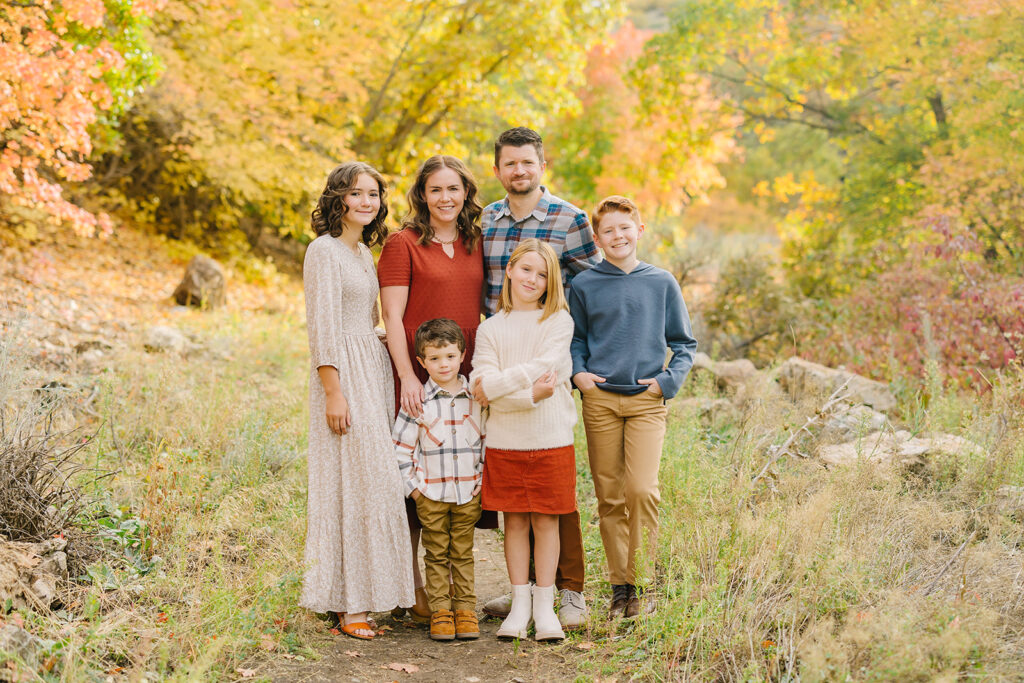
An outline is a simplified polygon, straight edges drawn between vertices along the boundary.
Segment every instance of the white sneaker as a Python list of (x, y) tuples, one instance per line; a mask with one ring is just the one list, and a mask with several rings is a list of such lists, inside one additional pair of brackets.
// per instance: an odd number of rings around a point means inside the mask
[(586, 622), (589, 614), (583, 594), (579, 592), (568, 589), (561, 589), (560, 595), (558, 614), (559, 621), (563, 628), (573, 629), (582, 627)]
[(494, 617), (503, 619), (507, 617), (511, 609), (512, 601), (512, 594), (510, 592), (493, 599), (487, 602), (484, 606), (482, 610), (485, 614)]

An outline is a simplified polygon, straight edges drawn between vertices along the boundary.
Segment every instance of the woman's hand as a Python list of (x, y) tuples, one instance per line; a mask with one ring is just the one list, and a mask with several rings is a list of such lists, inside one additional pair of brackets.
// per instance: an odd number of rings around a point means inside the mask
[(345, 435), (352, 424), (350, 411), (346, 398), (340, 390), (326, 394), (326, 418), (328, 426), (334, 433), (341, 435)]
[(424, 386), (415, 375), (411, 375), (400, 379), (400, 404), (402, 409), (413, 418), (419, 418), (422, 413), (422, 405), (424, 398)]
[(534, 382), (532, 389), (532, 399), (535, 404), (553, 395), (553, 390), (557, 380), (557, 375), (552, 371), (548, 371)]
[(481, 379), (478, 376), (474, 381), (471, 390), (474, 400), (483, 408), (488, 407), (489, 401), (482, 387)]

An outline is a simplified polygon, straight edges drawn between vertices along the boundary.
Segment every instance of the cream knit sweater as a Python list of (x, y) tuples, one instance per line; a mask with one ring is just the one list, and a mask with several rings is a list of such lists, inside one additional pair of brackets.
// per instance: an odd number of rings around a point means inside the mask
[[(506, 450), (531, 450), (561, 447), (573, 444), (573, 427), (577, 420), (575, 403), (572, 398), (570, 381), (572, 365), (569, 349), (575, 325), (568, 311), (559, 311), (540, 323), (542, 310), (500, 312), (481, 323), (478, 329), (470, 383), (479, 377), (491, 408), (486, 424), (485, 445)], [(532, 384), (547, 371), (556, 371), (557, 381), (553, 395), (536, 403), (532, 402)]]

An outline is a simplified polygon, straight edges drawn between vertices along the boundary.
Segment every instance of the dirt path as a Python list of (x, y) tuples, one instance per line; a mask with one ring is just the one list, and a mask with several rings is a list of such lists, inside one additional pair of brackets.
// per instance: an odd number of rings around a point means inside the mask
[[(394, 620), (388, 615), (377, 615), (377, 620), (385, 632), (370, 643), (326, 634), (320, 648), (324, 658), (315, 663), (291, 661), (270, 671), (264, 670), (257, 673), (279, 683), (297, 683), (409, 681), (418, 683), (432, 681), (456, 682), (563, 681), (575, 679), (576, 673), (566, 645), (538, 644), (530, 640), (517, 644), (498, 640), (494, 635), (500, 622), (490, 618), (481, 620), (481, 638), (474, 641), (435, 642), (429, 639), (427, 627)], [(474, 550), (476, 559), (475, 570), (479, 614), (485, 602), (507, 590), (508, 583), (501, 543), (495, 531), (478, 531)], [(400, 670), (399, 665), (412, 665), (413, 673)]]

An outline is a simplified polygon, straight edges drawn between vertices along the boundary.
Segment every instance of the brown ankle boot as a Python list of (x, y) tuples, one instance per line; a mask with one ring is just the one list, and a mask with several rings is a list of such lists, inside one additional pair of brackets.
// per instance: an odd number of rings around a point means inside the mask
[(416, 604), (411, 608), (407, 611), (414, 622), (421, 623), (426, 623), (431, 622), (432, 614), (424, 587), (415, 589)]
[(436, 640), (453, 640), (456, 636), (456, 629), (453, 612), (450, 610), (442, 609), (433, 613), (430, 620), (430, 638)]
[(455, 628), (456, 638), (461, 639), (477, 639), (480, 635), (478, 620), (476, 613), (472, 610), (457, 610), (454, 611), (455, 621)]

